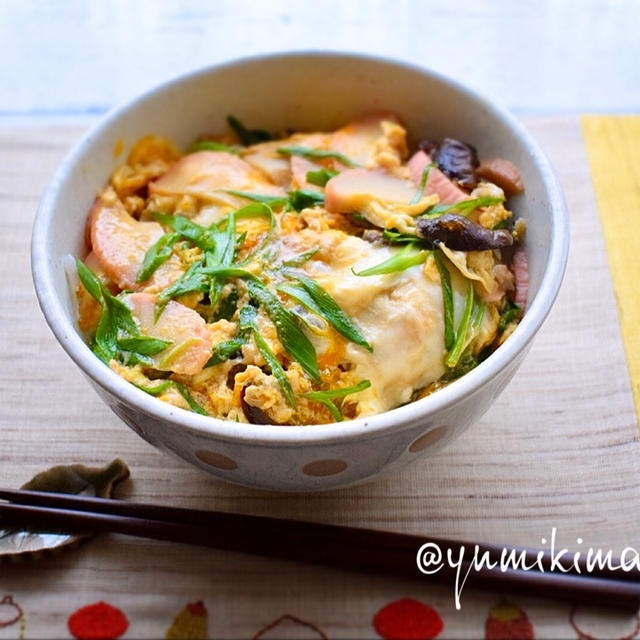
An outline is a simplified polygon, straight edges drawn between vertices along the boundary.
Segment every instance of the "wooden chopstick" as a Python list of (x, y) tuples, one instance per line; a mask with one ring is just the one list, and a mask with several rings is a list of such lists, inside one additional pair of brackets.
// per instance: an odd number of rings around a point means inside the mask
[[(243, 552), (399, 577), (444, 582), (454, 586), (455, 571), (445, 565), (439, 572), (426, 576), (419, 572), (416, 565), (416, 551), (427, 541), (438, 543), (443, 552), (448, 548), (459, 550), (463, 543), (470, 554), (475, 544), (390, 532), (212, 511), (205, 511), (70, 495), (5, 489), (0, 489), (0, 497), (13, 503), (0, 503), (0, 517), (12, 524), (90, 531), (106, 531), (142, 537), (201, 545), (226, 550)], [(635, 611), (640, 607), (640, 584), (626, 573), (603, 570), (597, 575), (562, 574), (534, 571), (509, 570), (505, 572), (485, 569), (478, 572), (472, 570), (467, 581), (467, 586), (532, 596), (538, 596)], [(478, 545), (492, 557), (498, 557), (503, 548), (490, 545)], [(461, 579), (471, 565), (468, 561), (461, 565)], [(531, 562), (535, 559), (535, 552), (528, 551)]]
[[(457, 556), (463, 546), (470, 554), (477, 545), (479, 554), (486, 553), (491, 561), (499, 561), (506, 548), (495, 545), (406, 534), (377, 530), (339, 526), (327, 524), (216, 511), (192, 509), (140, 503), (133, 503), (122, 500), (65, 494), (0, 488), (0, 500), (7, 500), (21, 504), (117, 515), (220, 528), (232, 531), (243, 528), (259, 531), (270, 529), (278, 531), (283, 528), (288, 532), (321, 536), (326, 542), (344, 544), (346, 540), (366, 547), (404, 549), (416, 552), (425, 541), (435, 542), (442, 549), (450, 548)], [(620, 581), (640, 582), (640, 571), (612, 571), (604, 567), (594, 567), (589, 570), (583, 558), (578, 563), (580, 574)], [(523, 555), (527, 566), (533, 566), (540, 551), (508, 546), (507, 551), (512, 550)], [(546, 572), (550, 572), (552, 566), (550, 552), (543, 552), (540, 563)], [(578, 573), (572, 566), (568, 574)]]

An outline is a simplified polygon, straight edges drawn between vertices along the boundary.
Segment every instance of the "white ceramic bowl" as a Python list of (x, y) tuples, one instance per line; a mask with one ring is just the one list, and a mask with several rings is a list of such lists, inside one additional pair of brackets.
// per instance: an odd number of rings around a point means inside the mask
[[(416, 66), (367, 56), (329, 53), (292, 53), (243, 59), (189, 74), (162, 85), (109, 114), (80, 141), (62, 163), (42, 199), (32, 234), (32, 269), (37, 295), (46, 320), (61, 344), (113, 411), (147, 441), (224, 480), (253, 487), (298, 491), (328, 489), (360, 482), (441, 449), (481, 416), (513, 376), (552, 305), (561, 283), (568, 252), (568, 218), (560, 186), (547, 160), (525, 129), (509, 114), (449, 79)], [(510, 201), (516, 214), (528, 220), (526, 247), (530, 269), (530, 301), (523, 320), (505, 344), (471, 372), (431, 396), (380, 415), (331, 425), (279, 427), (235, 423), (190, 413), (157, 400), (121, 379), (94, 356), (78, 332), (63, 262), (66, 254), (85, 255), (84, 232), (87, 213), (95, 195), (122, 160), (113, 153), (118, 140), (125, 142), (125, 152), (142, 134), (163, 134), (183, 148), (201, 132), (224, 130), (226, 114), (233, 114), (252, 126), (273, 130), (330, 130), (376, 107), (400, 113), (413, 139), (452, 136), (476, 145), (481, 157), (503, 156), (518, 165), (527, 190)]]

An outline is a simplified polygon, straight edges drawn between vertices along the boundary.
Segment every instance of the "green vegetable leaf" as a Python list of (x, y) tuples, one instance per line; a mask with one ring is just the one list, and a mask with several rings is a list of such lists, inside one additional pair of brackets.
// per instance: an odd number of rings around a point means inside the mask
[(151, 215), (159, 222), (169, 227), (186, 239), (190, 241), (196, 246), (203, 250), (209, 250), (215, 247), (215, 239), (212, 230), (197, 224), (185, 217), (180, 215), (165, 214), (160, 212), (151, 212)]
[(482, 301), (475, 304), (473, 316), (471, 321), (471, 325), (472, 329), (477, 330), (481, 327), (485, 314), (486, 310), (486, 303)]
[(237, 309), (237, 304), (239, 297), (239, 295), (237, 287), (233, 287), (228, 295), (227, 295), (219, 301), (217, 310), (214, 316), (214, 322), (223, 319), (229, 321), (231, 320)]
[(378, 275), (383, 275), (401, 272), (411, 267), (424, 263), (431, 251), (426, 250), (422, 250), (415, 253), (413, 244), (408, 244), (391, 257), (379, 264), (359, 272), (352, 271), (354, 275), (364, 277)]
[(141, 385), (134, 383), (134, 387), (135, 386), (146, 393), (154, 396), (158, 396), (172, 385), (174, 381), (166, 380), (152, 386)]
[(226, 144), (221, 142), (209, 140), (202, 140), (194, 143), (188, 148), (187, 152), (188, 154), (201, 151), (217, 151), (230, 153), (235, 155), (239, 155), (240, 151), (239, 147)]
[(239, 267), (247, 264), (253, 260), (267, 245), (271, 240), (274, 231), (276, 227), (276, 220), (272, 209), (268, 204), (260, 203), (254, 203), (236, 211), (235, 214), (236, 219), (240, 219), (261, 217), (267, 219), (269, 223), (269, 227), (264, 237), (251, 253), (242, 260), (236, 263)]
[(342, 335), (353, 342), (364, 347), (369, 351), (373, 351), (371, 346), (362, 335), (359, 330), (339, 305), (329, 294), (325, 289), (314, 280), (304, 275), (293, 273), (287, 273), (288, 276), (298, 281), (302, 286), (313, 302), (313, 307), (309, 307), (308, 301), (304, 301), (298, 294), (297, 299), (326, 320)]
[(148, 336), (139, 335), (134, 337), (122, 338), (117, 341), (117, 345), (119, 350), (131, 352), (147, 356), (152, 356), (157, 354), (171, 346), (172, 342), (159, 339)]
[(325, 199), (323, 194), (315, 191), (302, 189), (288, 192), (288, 204), (287, 206), (288, 210), (292, 209), (298, 212), (306, 208), (315, 206), (319, 204), (323, 204)]
[(342, 164), (348, 167), (358, 167), (359, 165), (344, 155), (336, 151), (315, 149), (302, 146), (287, 146), (278, 148), (278, 153), (287, 156), (299, 156), (311, 159), (336, 159)]
[(413, 235), (400, 232), (396, 230), (392, 230), (384, 229), (383, 232), (383, 238), (390, 244), (399, 244), (414, 243), (418, 244), (424, 240), (424, 239), (418, 236)]
[(295, 408), (295, 397), (290, 383), (282, 366), (279, 361), (257, 329), (258, 328), (254, 328), (253, 335), (255, 343), (272, 373), (277, 380), (289, 405)]
[(99, 278), (80, 260), (77, 258), (75, 259), (78, 276), (83, 285), (92, 297), (104, 307), (104, 300), (102, 292), (103, 286)]
[(120, 297), (115, 297), (105, 288), (103, 288), (103, 294), (106, 302), (109, 307), (115, 323), (118, 329), (122, 334), (130, 336), (137, 336), (139, 333), (138, 327), (132, 315), (131, 310)]
[(259, 282), (258, 278), (255, 275), (248, 271), (234, 266), (217, 266), (207, 267), (209, 266), (200, 268), (200, 274), (207, 275), (220, 276), (224, 278), (242, 278)]
[(518, 318), (521, 312), (521, 307), (511, 301), (507, 301), (501, 314), (498, 324), (498, 331), (501, 335), (505, 331), (507, 326), (512, 322)]
[(442, 381), (451, 381), (456, 379), (469, 372), (479, 364), (479, 360), (472, 353), (470, 348), (467, 348), (463, 353), (458, 363), (455, 367), (448, 369), (442, 377)]
[(154, 313), (154, 317), (156, 321), (170, 300), (183, 294), (195, 291), (205, 292), (208, 288), (208, 278), (202, 266), (202, 261), (197, 261), (188, 268), (180, 278), (158, 294), (156, 298)]
[(301, 397), (309, 399), (320, 403), (327, 407), (336, 421), (338, 422), (344, 419), (340, 410), (332, 400), (338, 399), (342, 399), (349, 395), (362, 391), (371, 386), (370, 380), (365, 380), (352, 387), (322, 391), (317, 391), (301, 394)]
[(455, 341), (454, 318), (453, 296), (450, 273), (445, 264), (440, 249), (435, 249), (433, 253), (436, 264), (440, 275), (443, 300), (444, 319), (445, 345), (448, 350), (452, 349)]
[(146, 282), (153, 274), (172, 254), (175, 242), (179, 240), (181, 236), (178, 232), (164, 234), (158, 239), (146, 253), (140, 270), (136, 278), (137, 283)]
[(257, 347), (270, 369), (272, 374), (277, 380), (289, 405), (295, 408), (295, 399), (291, 385), (281, 364), (267, 343), (259, 332), (257, 325), (257, 310), (253, 307), (249, 305), (240, 310), (240, 326), (241, 330), (250, 330), (252, 334)]
[(299, 327), (290, 311), (286, 309), (278, 297), (271, 292), (268, 288), (255, 278), (247, 280), (247, 288), (251, 297), (263, 306), (267, 314), (275, 325), (279, 340), (289, 355), (300, 364), (304, 371), (314, 380), (319, 380), (319, 374), (316, 351), (313, 345)]
[(420, 201), (423, 196), (429, 174), (431, 169), (435, 167), (435, 163), (429, 163), (424, 169), (422, 175), (420, 183), (418, 190), (414, 196), (410, 203), (412, 205), (416, 204)]
[(456, 336), (454, 344), (445, 360), (446, 367), (452, 368), (456, 366), (466, 345), (471, 326), (471, 322), (474, 304), (474, 289), (472, 281), (468, 281), (468, 286), (464, 309), (456, 332)]
[(206, 363), (205, 368), (219, 364), (234, 357), (240, 353), (241, 348), (246, 342), (243, 337), (238, 337), (219, 343), (213, 347), (212, 355)]
[(297, 256), (283, 262), (282, 265), (285, 267), (300, 267), (308, 261), (319, 252), (320, 248), (318, 247), (297, 255)]
[(117, 352), (117, 334), (118, 336), (117, 326), (110, 308), (105, 302), (103, 305), (100, 319), (96, 331), (92, 347), (93, 352), (104, 362), (108, 364), (110, 360), (115, 359)]
[(324, 168), (320, 169), (315, 171), (308, 171), (306, 174), (306, 180), (308, 183), (323, 187), (325, 186), (328, 181), (340, 172)]
[(177, 382), (173, 381), (173, 383), (178, 391), (186, 401), (193, 412), (203, 415), (208, 415), (205, 409), (194, 399), (192, 395), (187, 388), (183, 385)]
[(286, 205), (288, 201), (287, 197), (283, 196), (277, 196), (234, 190), (225, 190), (225, 192), (234, 195), (245, 198), (250, 200), (268, 205), (274, 208), (279, 208)]
[(118, 352), (118, 339), (122, 337), (130, 337), (138, 335), (138, 328), (127, 305), (120, 299), (111, 294), (89, 267), (76, 257), (76, 263), (78, 275), (83, 285), (87, 290), (99, 303), (101, 307), (101, 314), (93, 340), (92, 349), (95, 354), (106, 363), (115, 358)]
[(273, 137), (270, 133), (265, 130), (257, 129), (247, 129), (240, 120), (230, 114), (227, 118), (228, 125), (233, 129), (240, 139), (243, 145), (247, 146), (271, 140)]
[[(207, 266), (230, 266), (235, 256), (236, 248), (236, 212), (231, 212), (225, 219), (218, 224), (214, 236), (215, 247), (213, 251), (206, 252), (205, 257), (205, 262)], [(211, 306), (215, 308), (218, 303), (223, 287), (223, 280), (214, 276), (210, 279), (209, 286), (209, 297)], [(221, 229), (226, 224), (226, 230)]]
[(451, 204), (437, 204), (426, 211), (421, 217), (431, 218), (438, 217), (446, 213), (454, 212), (466, 216), (478, 208), (492, 205), (504, 202), (504, 198), (496, 197), (482, 197), (474, 199), (464, 200), (460, 202)]

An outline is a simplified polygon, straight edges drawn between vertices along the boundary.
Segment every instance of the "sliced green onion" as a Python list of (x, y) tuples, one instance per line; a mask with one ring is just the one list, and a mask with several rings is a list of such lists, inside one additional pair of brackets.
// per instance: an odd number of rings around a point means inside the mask
[(466, 216), (478, 208), (492, 205), (504, 202), (504, 198), (498, 197), (481, 197), (474, 199), (464, 200), (460, 202), (451, 204), (437, 204), (426, 211), (422, 216), (429, 218), (438, 217), (446, 213), (453, 212)]
[(415, 235), (407, 234), (394, 230), (383, 229), (383, 238), (390, 244), (395, 244), (418, 243), (422, 242), (424, 239), (420, 237)]
[(222, 319), (230, 321), (237, 309), (237, 304), (239, 297), (239, 295), (237, 287), (233, 287), (227, 296), (226, 296), (219, 301), (218, 307), (214, 316), (214, 323)]
[(354, 275), (364, 277), (378, 275), (385, 275), (404, 271), (409, 268), (424, 263), (431, 251), (425, 250), (414, 252), (414, 244), (408, 244), (391, 257), (379, 264), (359, 272), (352, 270)]
[(102, 292), (103, 286), (100, 280), (86, 264), (77, 258), (75, 258), (76, 267), (79, 278), (84, 287), (95, 300), (102, 305), (104, 304), (104, 298)]
[(150, 212), (155, 220), (169, 227), (186, 239), (190, 241), (196, 246), (204, 251), (214, 248), (215, 242), (212, 230), (202, 226), (181, 215), (175, 215), (158, 212)]
[(300, 267), (308, 261), (320, 251), (320, 247), (315, 248), (300, 254), (290, 259), (283, 262), (282, 265), (285, 267)]
[(479, 330), (482, 324), (485, 314), (486, 310), (486, 303), (482, 301), (475, 305), (474, 311), (472, 319), (471, 325), (474, 330)]
[(262, 305), (275, 326), (280, 342), (289, 355), (300, 364), (304, 371), (313, 379), (317, 381), (320, 377), (318, 367), (316, 351), (311, 342), (299, 327), (290, 311), (286, 309), (278, 297), (271, 292), (266, 286), (255, 278), (248, 279), (246, 285), (250, 295)]
[(450, 273), (446, 266), (442, 257), (440, 249), (435, 249), (433, 253), (436, 265), (440, 274), (443, 302), (444, 318), (445, 346), (449, 351), (453, 346), (455, 341), (454, 318), (453, 296)]
[(298, 212), (306, 208), (313, 207), (319, 204), (323, 204), (325, 200), (324, 195), (316, 191), (302, 189), (288, 192), (288, 204), (287, 206), (290, 211), (292, 209)]
[(288, 201), (287, 196), (277, 196), (234, 190), (224, 190), (224, 192), (251, 200), (257, 202), (268, 205), (274, 208), (279, 208), (286, 205)]
[(146, 282), (153, 274), (172, 254), (174, 244), (180, 239), (181, 234), (174, 232), (163, 235), (159, 238), (146, 253), (140, 270), (136, 278), (137, 283)]
[(242, 278), (259, 282), (258, 278), (255, 275), (248, 271), (234, 266), (213, 266), (209, 267), (200, 267), (200, 274), (205, 275), (220, 276), (224, 278)]
[(359, 165), (344, 155), (336, 151), (315, 149), (302, 146), (285, 146), (277, 149), (278, 153), (287, 156), (299, 156), (311, 159), (336, 159), (342, 164), (348, 167), (358, 167)]
[(311, 184), (318, 185), (316, 186), (324, 187), (329, 180), (340, 172), (324, 168), (322, 168), (316, 171), (308, 171), (306, 174), (306, 181)]
[(240, 326), (241, 330), (251, 330), (256, 345), (270, 369), (272, 374), (277, 380), (289, 405), (295, 408), (295, 399), (291, 385), (281, 364), (267, 343), (259, 332), (257, 325), (257, 313), (255, 308), (251, 306), (245, 306), (240, 313)]
[(173, 381), (173, 383), (178, 391), (186, 401), (193, 412), (203, 415), (208, 415), (207, 411), (195, 400), (189, 390), (183, 385), (177, 382)]
[(119, 349), (125, 351), (131, 352), (148, 356), (152, 356), (157, 354), (171, 346), (172, 342), (155, 338), (148, 336), (140, 335), (138, 336), (119, 339), (117, 343)]
[(236, 211), (235, 214), (236, 219), (240, 219), (260, 217), (267, 219), (269, 223), (269, 227), (264, 237), (251, 253), (242, 260), (236, 263), (239, 267), (245, 265), (252, 261), (267, 245), (270, 242), (276, 227), (276, 220), (273, 211), (269, 205), (262, 203), (254, 203)]
[(164, 380), (158, 384), (151, 386), (147, 386), (141, 385), (134, 383), (134, 386), (148, 394), (155, 396), (159, 395), (167, 389), (173, 384), (174, 384), (172, 380)]
[(313, 302), (313, 307), (309, 307), (308, 302), (304, 301), (298, 296), (297, 299), (307, 306), (313, 311), (325, 319), (342, 335), (353, 342), (365, 348), (370, 351), (374, 350), (344, 311), (325, 289), (314, 280), (303, 275), (295, 273), (287, 273), (288, 276), (298, 281), (302, 286)]
[(207, 291), (208, 285), (208, 281), (205, 273), (202, 267), (202, 261), (197, 261), (188, 268), (178, 280), (174, 281), (171, 285), (159, 293), (156, 297), (154, 312), (154, 319), (157, 321), (166, 306), (170, 300), (183, 294), (198, 291), (203, 292)]
[[(207, 252), (205, 259), (206, 266), (230, 266), (235, 256), (236, 248), (236, 212), (232, 212), (218, 225), (214, 236), (215, 240), (215, 249), (211, 252)], [(214, 276), (210, 278), (209, 287), (209, 295), (210, 303), (213, 308), (217, 306), (223, 287), (223, 283), (221, 279)], [(226, 231), (221, 229), (226, 222)]]
[(410, 202), (411, 205), (417, 204), (423, 196), (426, 186), (429, 174), (431, 169), (435, 167), (435, 163), (430, 163), (426, 165), (423, 171), (420, 183), (418, 190)]
[(210, 367), (222, 363), (235, 356), (246, 342), (242, 337), (238, 337), (219, 343), (213, 347), (212, 355), (206, 363), (204, 368)]
[(194, 338), (189, 338), (174, 346), (160, 361), (157, 366), (158, 369), (167, 369), (171, 367), (180, 356), (181, 356), (193, 346), (200, 343), (201, 339), (193, 337)]
[(522, 309), (516, 304), (508, 300), (500, 316), (498, 324), (498, 331), (501, 335), (510, 323), (517, 319)]
[(471, 321), (474, 302), (474, 289), (472, 281), (468, 281), (468, 286), (464, 310), (457, 329), (455, 342), (448, 355), (445, 361), (447, 367), (452, 368), (456, 366), (465, 347), (471, 325)]
[(228, 115), (227, 120), (229, 126), (233, 129), (240, 139), (243, 145), (247, 146), (271, 140), (273, 137), (268, 131), (259, 129), (247, 129), (241, 121), (232, 115)]
[(221, 142), (209, 140), (202, 140), (194, 143), (188, 148), (187, 152), (188, 154), (201, 151), (215, 151), (231, 153), (235, 155), (239, 155), (240, 151), (239, 147), (226, 144)]
[(301, 397), (315, 401), (320, 403), (327, 407), (331, 413), (334, 419), (338, 422), (344, 419), (340, 410), (332, 400), (338, 399), (342, 399), (349, 395), (362, 391), (372, 386), (369, 380), (365, 380), (352, 387), (321, 391), (317, 391), (300, 394)]

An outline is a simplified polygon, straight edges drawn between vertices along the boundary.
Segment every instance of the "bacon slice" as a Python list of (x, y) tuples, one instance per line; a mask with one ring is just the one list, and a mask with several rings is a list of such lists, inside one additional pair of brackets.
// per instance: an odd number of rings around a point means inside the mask
[(529, 282), (529, 274), (527, 257), (523, 248), (519, 246), (514, 252), (513, 259), (513, 268), (515, 279), (515, 302), (521, 309), (525, 308), (527, 302)]
[(507, 196), (515, 195), (524, 191), (524, 186), (518, 168), (508, 160), (500, 158), (494, 158), (483, 160), (476, 170), (476, 175), (489, 181), (495, 184), (503, 190)]

